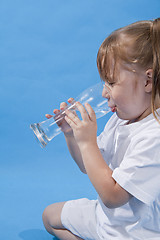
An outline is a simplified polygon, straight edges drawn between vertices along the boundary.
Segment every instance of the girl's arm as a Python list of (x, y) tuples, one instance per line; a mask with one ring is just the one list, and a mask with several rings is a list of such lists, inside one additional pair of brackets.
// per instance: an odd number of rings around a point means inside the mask
[(65, 133), (67, 134), (63, 134), (65, 135), (65, 139), (70, 153), (72, 157), (78, 166), (80, 170), (84, 173), (86, 173), (86, 172), (83, 161), (80, 150), (76, 141), (75, 140), (73, 133)]
[(95, 113), (89, 104), (85, 105), (87, 112), (85, 109), (80, 103), (77, 103), (77, 106), (80, 112), (82, 117), (82, 121), (77, 117), (74, 116), (72, 112), (67, 111), (66, 120), (73, 130), (74, 136), (80, 151), (87, 174), (96, 190), (100, 197), (103, 202), (107, 207), (112, 208), (118, 207), (128, 202), (131, 197), (131, 195), (118, 184), (112, 177), (112, 170), (108, 166), (102, 156), (97, 144), (97, 126)]
[(113, 172), (108, 166), (104, 160), (102, 156), (96, 143), (94, 144), (90, 144), (88, 143), (80, 148), (80, 149), (86, 170), (87, 173), (92, 183), (99, 195), (104, 204), (105, 205), (109, 208), (115, 208), (120, 206), (128, 202), (131, 197), (131, 195), (118, 184), (112, 177), (112, 172)]

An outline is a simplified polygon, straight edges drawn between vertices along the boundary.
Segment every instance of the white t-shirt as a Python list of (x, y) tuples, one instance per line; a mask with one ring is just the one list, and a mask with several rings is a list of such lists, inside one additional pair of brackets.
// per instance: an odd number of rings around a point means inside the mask
[[(120, 207), (112, 209), (107, 208), (99, 197), (99, 205), (97, 209), (97, 219), (98, 225), (97, 230), (101, 239), (113, 240), (123, 240), (128, 239), (133, 240), (153, 240), (155, 239), (160, 240), (160, 125), (151, 114), (141, 121), (127, 125), (125, 121), (118, 118), (114, 113), (106, 125), (104, 130), (98, 138), (98, 145), (105, 160), (113, 172), (112, 176), (118, 184), (133, 196), (126, 204)], [(157, 110), (160, 114), (160, 109)]]

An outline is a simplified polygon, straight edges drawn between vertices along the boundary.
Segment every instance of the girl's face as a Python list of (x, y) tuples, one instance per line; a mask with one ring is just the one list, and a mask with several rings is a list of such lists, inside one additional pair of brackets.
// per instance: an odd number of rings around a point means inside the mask
[(103, 89), (102, 96), (108, 99), (108, 104), (112, 112), (116, 112), (119, 118), (125, 120), (129, 120), (129, 122), (139, 121), (151, 113), (151, 82), (150, 86), (146, 85), (149, 84), (148, 79), (146, 72), (138, 69), (133, 69), (129, 68), (127, 64), (123, 64), (116, 63), (116, 70), (114, 73), (114, 65), (111, 73), (110, 80), (106, 81)]

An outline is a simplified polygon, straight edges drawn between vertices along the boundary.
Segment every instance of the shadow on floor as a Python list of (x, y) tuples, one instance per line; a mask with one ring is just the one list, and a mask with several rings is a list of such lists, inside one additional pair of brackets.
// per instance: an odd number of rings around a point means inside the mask
[(30, 230), (26, 230), (19, 233), (19, 237), (23, 240), (58, 240), (58, 238), (52, 236), (45, 231), (40, 229), (28, 229)]

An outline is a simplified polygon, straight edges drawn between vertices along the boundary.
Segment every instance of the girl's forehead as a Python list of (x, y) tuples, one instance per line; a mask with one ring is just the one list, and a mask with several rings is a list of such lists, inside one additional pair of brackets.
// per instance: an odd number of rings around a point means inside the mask
[(114, 59), (116, 58), (112, 58), (110, 62), (107, 64), (109, 64), (107, 69), (109, 70), (109, 73), (111, 77), (115, 71), (116, 73), (117, 71), (119, 72), (121, 70), (126, 70), (131, 71), (140, 69), (140, 68), (136, 60), (133, 62), (127, 63), (129, 62), (127, 62), (122, 59), (118, 58)]
[(120, 59), (119, 59), (112, 57), (108, 63), (108, 66), (106, 68), (106, 75), (108, 79), (111, 78), (111, 79), (113, 78), (115, 74), (117, 74), (122, 70), (127, 69), (125, 70), (129, 69), (127, 70), (131, 69), (131, 66)]
[(122, 39), (122, 37), (118, 40), (120, 41), (113, 41), (106, 43), (103, 44), (100, 49), (98, 56), (98, 67), (100, 74), (101, 78), (105, 80), (111, 79), (111, 80), (123, 69), (129, 70), (134, 72), (135, 69), (138, 64), (137, 60), (136, 59), (131, 57), (132, 55), (132, 50), (129, 50), (128, 47), (128, 37), (125, 41), (124, 39), (124, 35)]

